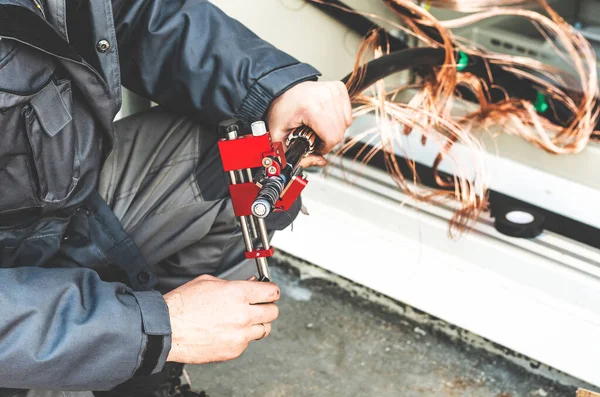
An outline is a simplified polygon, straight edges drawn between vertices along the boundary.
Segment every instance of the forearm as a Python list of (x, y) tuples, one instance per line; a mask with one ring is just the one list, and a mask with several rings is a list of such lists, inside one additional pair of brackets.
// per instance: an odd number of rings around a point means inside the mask
[(319, 73), (314, 68), (300, 62), (262, 40), (234, 19), (230, 18), (208, 1), (162, 0), (112, 0), (120, 54), (123, 84), (130, 89), (176, 111), (200, 115), (212, 121), (218, 121), (235, 116), (246, 121), (254, 121), (263, 117), (272, 100), (290, 87), (303, 81), (316, 79)]
[(0, 270), (0, 386), (12, 388), (55, 390), (107, 390), (134, 376), (144, 361), (149, 337), (154, 334), (163, 338), (161, 357), (155, 363), (154, 367), (163, 367), (170, 344), (170, 330), (167, 308), (160, 294), (156, 292), (133, 292), (123, 285), (101, 281), (95, 272), (87, 269), (60, 269), (18, 268)]

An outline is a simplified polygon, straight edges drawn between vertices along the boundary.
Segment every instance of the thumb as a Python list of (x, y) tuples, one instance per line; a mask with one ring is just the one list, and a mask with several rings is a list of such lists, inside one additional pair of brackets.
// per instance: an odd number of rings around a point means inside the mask
[(278, 126), (268, 126), (270, 127), (270, 131), (271, 137), (273, 142), (285, 142), (288, 135), (291, 131)]
[(327, 160), (322, 156), (321, 156), (313, 154), (306, 157), (301, 160), (300, 164), (303, 168), (307, 168), (312, 166), (321, 167), (325, 167), (327, 164)]

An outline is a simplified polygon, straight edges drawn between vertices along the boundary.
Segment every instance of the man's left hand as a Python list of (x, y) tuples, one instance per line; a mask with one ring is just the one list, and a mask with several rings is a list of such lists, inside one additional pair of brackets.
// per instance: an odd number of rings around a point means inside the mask
[(314, 166), (326, 166), (326, 159), (321, 156), (328, 153), (343, 140), (344, 134), (353, 121), (351, 104), (347, 89), (344, 83), (337, 81), (335, 82), (304, 82), (293, 87), (272, 102), (267, 114), (267, 121), (274, 142), (285, 141), (289, 133), (295, 128), (305, 125), (313, 129), (322, 141), (322, 145), (317, 149), (320, 155), (312, 155), (304, 159), (301, 164), (305, 167)]

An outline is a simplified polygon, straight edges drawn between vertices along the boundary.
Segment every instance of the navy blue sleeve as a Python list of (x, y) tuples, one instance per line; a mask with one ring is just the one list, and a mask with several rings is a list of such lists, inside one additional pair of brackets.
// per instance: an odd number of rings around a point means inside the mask
[[(87, 269), (16, 268), (12, 269), (0, 269), (0, 383), (4, 388), (55, 390), (108, 390), (133, 377), (142, 364), (149, 336), (159, 335), (170, 344), (170, 338), (164, 337), (171, 333), (167, 306), (161, 294), (155, 291), (134, 292), (122, 284), (102, 282), (95, 271)], [(167, 354), (163, 354), (155, 366), (162, 368)], [(163, 351), (168, 352), (170, 346), (165, 346)]]
[(262, 119), (272, 100), (299, 82), (318, 79), (319, 72), (311, 66), (300, 62), (261, 39), (237, 21), (229, 17), (207, 0), (112, 0), (120, 58), (123, 85), (133, 91), (175, 111), (199, 115), (215, 123), (234, 116), (248, 122)]

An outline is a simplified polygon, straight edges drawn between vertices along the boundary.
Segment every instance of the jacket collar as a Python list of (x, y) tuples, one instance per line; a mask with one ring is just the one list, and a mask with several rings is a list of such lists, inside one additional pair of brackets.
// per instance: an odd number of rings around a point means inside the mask
[(82, 62), (82, 58), (78, 53), (55, 28), (46, 21), (39, 12), (32, 1), (26, 0), (0, 0), (0, 37), (19, 41), (41, 50), (62, 58), (80, 63)]

